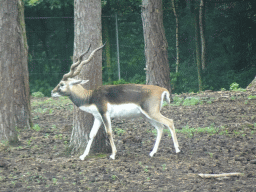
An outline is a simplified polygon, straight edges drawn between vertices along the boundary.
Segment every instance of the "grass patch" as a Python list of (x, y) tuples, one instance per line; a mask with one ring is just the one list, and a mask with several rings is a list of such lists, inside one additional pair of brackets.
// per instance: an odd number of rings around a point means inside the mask
[(33, 110), (35, 111), (33, 112), (38, 113), (45, 114), (48, 110), (48, 108), (37, 108)]
[(178, 106), (182, 105), (182, 104), (184, 100), (184, 99), (175, 95), (173, 98), (173, 102), (169, 105), (174, 106)]
[(31, 105), (34, 106), (49, 105), (57, 106), (61, 106), (67, 104), (72, 104), (72, 101), (67, 97), (63, 97), (65, 96), (61, 97), (60, 97), (56, 99), (50, 98), (47, 99), (43, 101), (37, 100), (32, 100)]
[(188, 106), (190, 106), (198, 104), (200, 101), (200, 99), (195, 97), (189, 97), (185, 99), (183, 103), (183, 105)]
[(210, 135), (219, 134), (221, 129), (222, 130), (225, 128), (223, 127), (215, 127), (212, 125), (208, 127), (203, 127), (193, 128), (189, 128), (188, 124), (187, 126), (184, 127), (180, 130), (175, 131), (178, 133), (182, 133), (189, 136), (189, 137), (193, 137), (195, 133), (196, 134), (205, 134), (205, 133)]
[[(224, 130), (224, 128), (223, 126), (219, 127), (215, 127), (212, 125), (208, 127), (205, 127), (191, 128), (187, 125), (181, 129), (176, 129), (176, 133), (181, 133), (187, 135), (188, 137), (192, 137), (196, 134), (207, 134), (211, 135), (218, 134), (222, 135), (224, 134), (228, 134), (228, 130)], [(168, 129), (164, 129), (163, 132), (164, 133), (166, 134), (167, 133), (170, 138), (171, 136), (170, 131)], [(157, 131), (155, 128), (152, 132), (155, 136), (157, 135)]]
[(62, 140), (63, 139), (63, 135), (62, 134), (58, 134), (53, 137), (56, 139)]
[(39, 98), (44, 97), (44, 94), (41, 92), (33, 92), (32, 95), (34, 97), (38, 97)]
[(214, 99), (215, 98), (201, 97), (203, 98), (195, 97), (188, 97), (185, 99), (176, 95), (173, 98), (173, 102), (169, 105), (174, 106), (182, 106), (180, 105), (187, 106), (191, 106), (199, 104), (208, 103), (206, 104), (211, 104)]
[(114, 132), (118, 135), (124, 135), (124, 134), (126, 131), (120, 128), (114, 128)]
[(37, 132), (41, 130), (40, 126), (37, 124), (33, 124), (35, 125), (31, 128), (36, 131), (37, 131)]
[(249, 95), (248, 97), (249, 101), (251, 99), (256, 99), (256, 96)]
[(163, 100), (162, 107), (164, 107), (168, 105), (168, 102), (164, 101)]
[(213, 158), (213, 153), (209, 153), (211, 152), (207, 153), (209, 154), (210, 158)]

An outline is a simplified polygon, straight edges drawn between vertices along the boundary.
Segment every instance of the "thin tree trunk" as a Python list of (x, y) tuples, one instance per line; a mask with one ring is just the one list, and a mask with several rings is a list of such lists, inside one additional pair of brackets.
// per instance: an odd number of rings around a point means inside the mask
[(168, 58), (168, 46), (167, 41), (165, 36), (165, 32), (163, 24), (163, 19), (162, 0), (142, 0), (142, 17), (144, 36), (145, 47), (146, 69), (145, 67), (146, 73), (146, 83), (160, 86), (166, 88), (171, 92), (170, 81), (170, 74)]
[[(91, 48), (88, 54), (83, 57), (83, 59), (87, 58), (91, 51), (103, 44), (102, 43), (102, 39), (101, 16), (101, 0), (74, 0), (74, 15), (75, 21), (74, 26), (75, 30), (74, 45), (74, 59), (88, 48), (89, 44), (91, 44)], [(74, 151), (80, 150), (84, 150), (87, 144), (89, 136), (90, 131), (92, 127), (94, 119), (92, 115), (84, 112), (75, 107), (74, 108), (73, 123), (73, 127), (70, 144)], [(102, 50), (99, 50), (95, 55), (93, 59), (88, 64), (84, 66), (78, 77), (80, 79), (89, 79), (90, 81), (86, 84), (85, 88), (90, 89), (94, 89), (101, 85), (102, 85)], [(105, 152), (109, 151), (109, 147), (104, 129), (101, 127), (96, 137), (95, 138), (91, 148), (90, 153), (94, 153)]]
[(109, 29), (108, 27), (109, 23), (108, 19), (109, 18), (105, 19), (104, 26), (104, 31), (103, 29), (104, 33), (104, 38), (106, 42), (105, 50), (106, 54), (106, 65), (107, 69), (108, 81), (110, 84), (112, 81), (112, 74), (111, 57), (110, 40)]
[(175, 0), (172, 0), (172, 5), (175, 18), (176, 24), (176, 73), (178, 72), (179, 64), (179, 24), (178, 15), (176, 10), (176, 6), (177, 8), (178, 6), (175, 2)]
[(201, 62), (200, 51), (200, 47), (199, 30), (199, 18), (198, 9), (195, 9), (194, 12), (194, 16), (195, 20), (194, 18), (195, 32), (195, 38), (196, 54), (196, 60), (198, 75), (198, 79), (199, 91), (202, 91), (202, 83), (201, 66)]
[(205, 19), (205, 14), (204, 10), (205, 12), (204, 5), (205, 7), (204, 0), (200, 0), (199, 18), (200, 37), (201, 41), (201, 58), (202, 70), (204, 70), (206, 65), (206, 49), (205, 36), (204, 32), (205, 24), (204, 26), (205, 22), (204, 23)]
[(22, 0), (1, 0), (0, 13), (0, 87), (0, 136), (0, 140), (8, 140), (10, 143), (18, 141), (17, 133), (15, 128), (21, 129), (25, 127), (30, 128), (31, 121), (30, 108), (29, 81), (27, 60), (28, 56), (28, 48), (26, 36), (24, 16), (24, 6)]

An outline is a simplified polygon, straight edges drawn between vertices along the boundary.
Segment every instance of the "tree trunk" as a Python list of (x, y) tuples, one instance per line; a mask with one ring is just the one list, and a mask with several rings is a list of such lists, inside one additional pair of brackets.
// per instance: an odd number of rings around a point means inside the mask
[[(88, 48), (89, 44), (91, 44), (91, 48), (87, 55), (84, 56), (83, 59), (87, 58), (91, 52), (93, 50), (102, 45), (102, 41), (101, 14), (101, 0), (74, 0), (74, 25), (75, 31), (74, 36), (74, 59)], [(84, 112), (80, 110), (74, 105), (73, 127), (70, 144), (71, 148), (75, 151), (84, 150), (87, 144), (89, 138), (89, 134), (93, 124), (94, 119), (92, 115)], [(99, 50), (94, 56), (92, 60), (88, 64), (84, 66), (78, 77), (80, 79), (86, 79), (90, 80), (85, 86), (86, 89), (94, 89), (102, 85), (102, 50)], [(90, 153), (95, 153), (106, 152), (110, 151), (105, 132), (105, 129), (101, 127), (96, 137), (95, 138), (91, 148)]]
[(198, 79), (199, 91), (202, 91), (202, 82), (201, 67), (201, 63), (200, 50), (200, 46), (199, 29), (199, 13), (197, 8), (195, 8), (194, 13), (194, 17), (195, 33), (195, 38), (196, 54), (196, 60), (198, 75)]
[(148, 84), (157, 85), (168, 89), (171, 94), (170, 79), (170, 72), (169, 68), (168, 55), (167, 51), (168, 47), (167, 41), (165, 36), (165, 32), (163, 24), (163, 19), (162, 0), (142, 0), (142, 17), (144, 36), (145, 47), (146, 69), (145, 67), (146, 73), (146, 83)]
[(205, 37), (204, 30), (205, 26), (204, 28), (205, 20), (205, 14), (204, 10), (206, 9), (204, 9), (205, 3), (204, 5), (204, 0), (200, 0), (199, 18), (200, 37), (201, 41), (201, 58), (202, 70), (204, 70), (206, 65), (206, 48)]
[(0, 44), (0, 99), (0, 140), (8, 140), (10, 143), (18, 141), (17, 133), (15, 128), (21, 129), (25, 127), (30, 128), (31, 121), (30, 108), (29, 81), (27, 60), (28, 56), (28, 48), (26, 36), (24, 16), (24, 6), (22, 0), (1, 0), (0, 13), (0, 37), (1, 35)]
[(176, 73), (178, 72), (179, 64), (179, 24), (178, 15), (176, 9), (178, 5), (175, 2), (175, 0), (172, 0), (172, 6), (175, 18), (176, 24)]

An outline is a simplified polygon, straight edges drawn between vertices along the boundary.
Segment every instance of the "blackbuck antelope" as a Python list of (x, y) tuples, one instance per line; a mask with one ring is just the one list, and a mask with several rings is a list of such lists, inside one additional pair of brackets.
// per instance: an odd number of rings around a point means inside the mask
[[(112, 150), (111, 159), (114, 159), (117, 151), (113, 140), (111, 124), (111, 118), (119, 117), (122, 118), (128, 118), (143, 117), (149, 121), (157, 130), (157, 136), (155, 144), (150, 156), (152, 157), (157, 151), (163, 131), (164, 125), (168, 127), (171, 133), (176, 153), (180, 152), (173, 121), (161, 115), (160, 111), (164, 100), (170, 102), (170, 95), (167, 89), (152, 85), (127, 84), (125, 85), (113, 85), (101, 86), (94, 90), (85, 90), (82, 85), (88, 82), (88, 80), (79, 80), (70, 78), (77, 75), (81, 70), (82, 66), (90, 61), (96, 51), (101, 49), (104, 45), (103, 45), (92, 52), (87, 60), (81, 62), (81, 58), (85, 53), (80, 56), (77, 62), (72, 65), (69, 73), (65, 74), (60, 82), (52, 91), (51, 97), (68, 96), (73, 103), (83, 111), (90, 113), (94, 116), (94, 123), (90, 133), (88, 143), (83, 155), (79, 156), (82, 161), (89, 153), (90, 148), (94, 138), (98, 131), (102, 123), (103, 123), (109, 138)], [(77, 67), (76, 71), (73, 70)]]

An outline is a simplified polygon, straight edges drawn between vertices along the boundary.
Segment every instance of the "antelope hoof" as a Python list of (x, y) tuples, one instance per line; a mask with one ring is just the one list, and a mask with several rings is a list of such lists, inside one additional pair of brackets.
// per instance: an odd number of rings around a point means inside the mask
[(176, 149), (176, 153), (179, 153), (180, 151), (180, 149)]
[(149, 154), (150, 157), (154, 157), (152, 156), (156, 153), (152, 152)]
[(79, 159), (83, 161), (85, 158), (86, 157), (82, 155), (78, 158), (81, 158)]
[(110, 157), (110, 159), (116, 160), (115, 159), (115, 155), (113, 153)]

